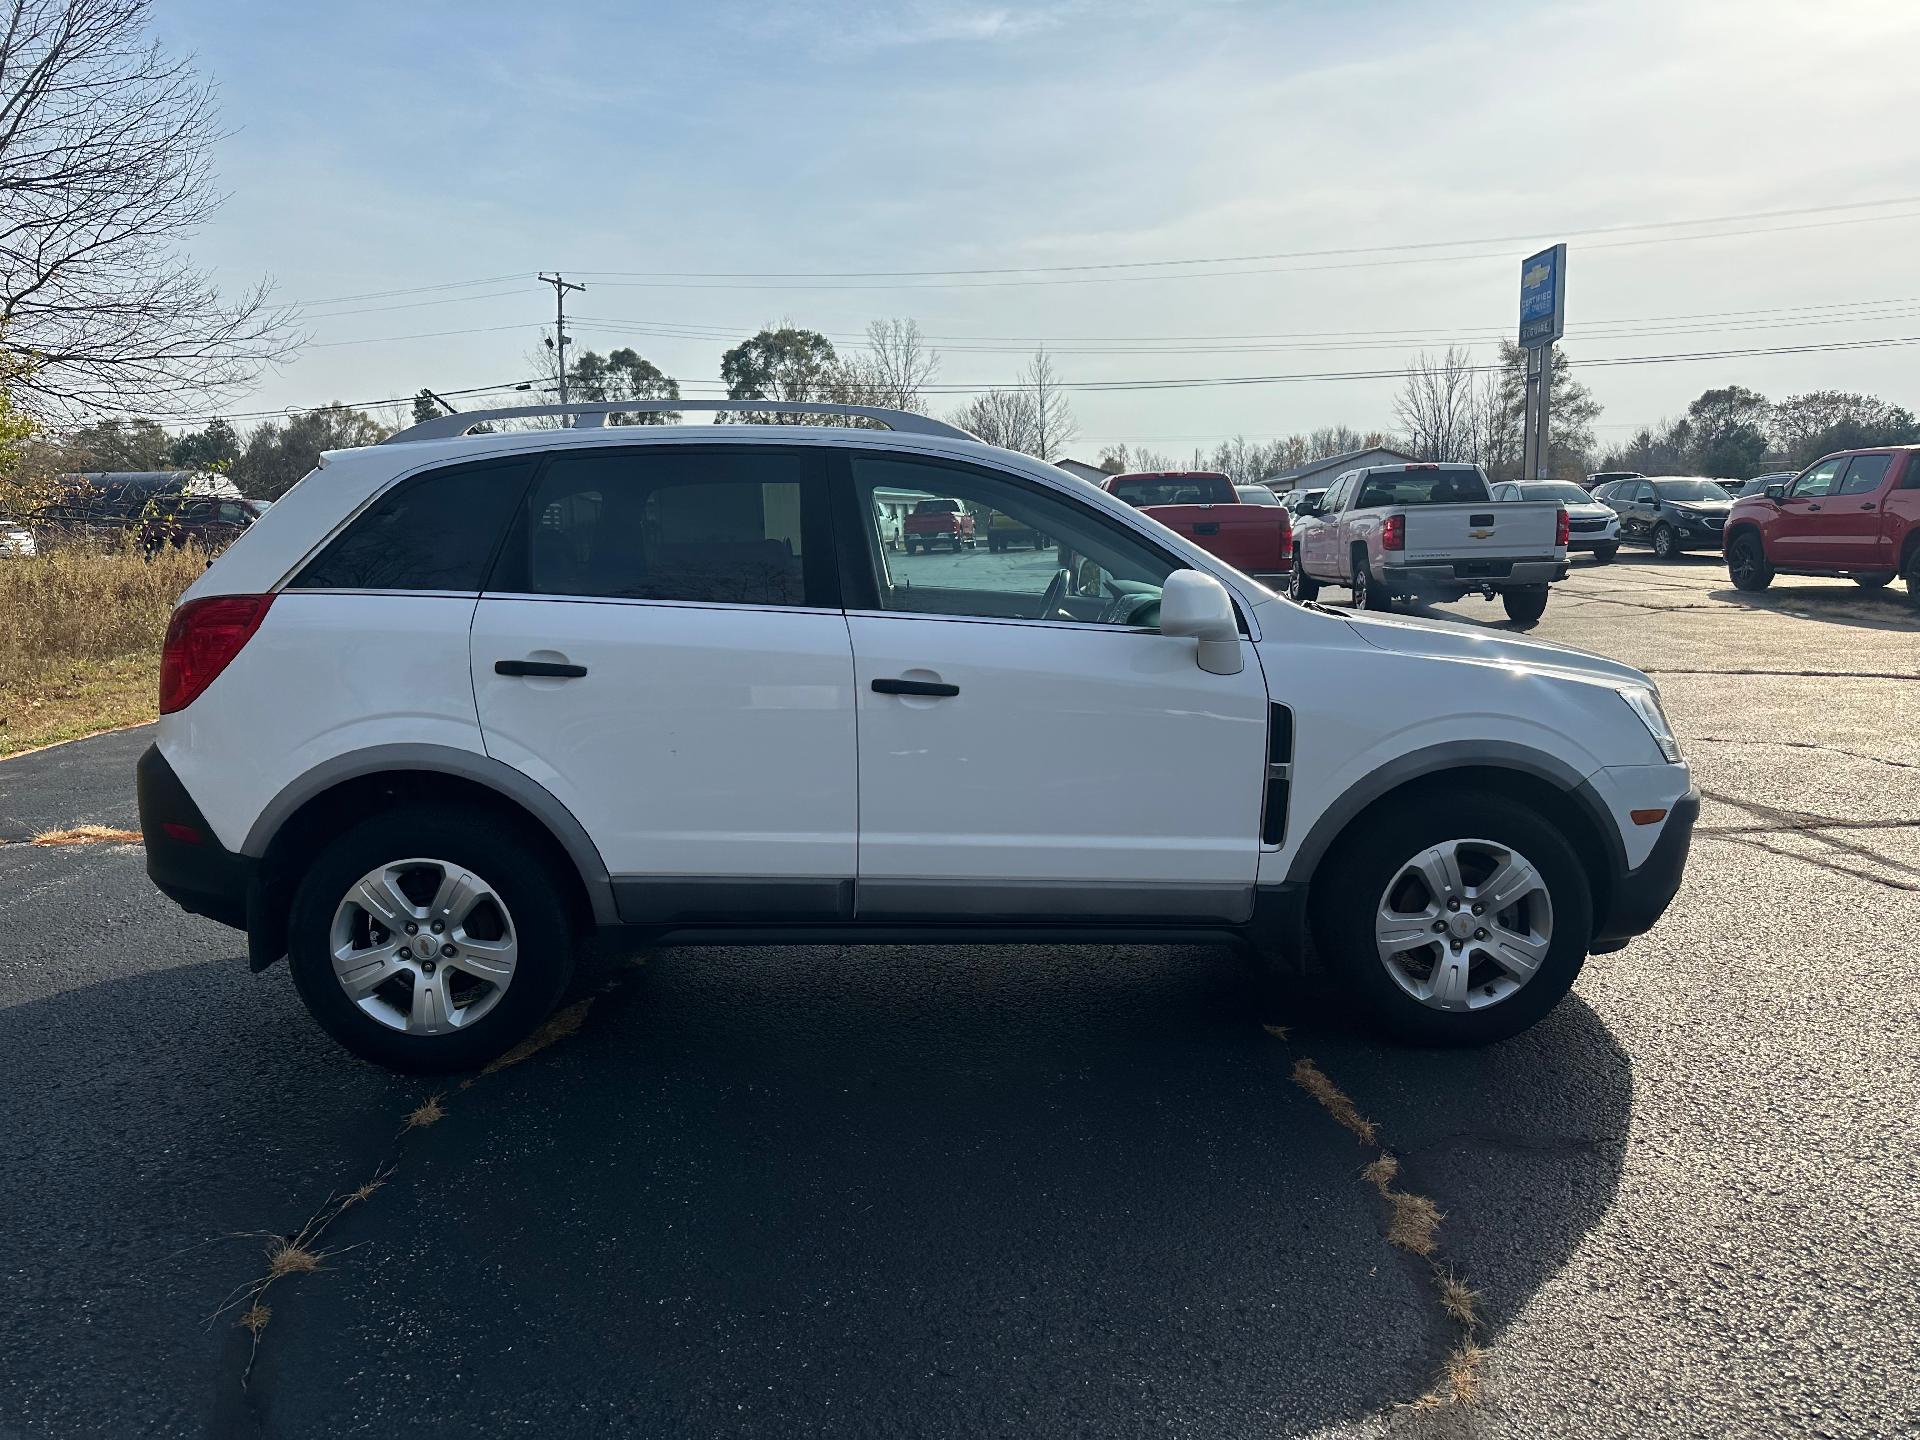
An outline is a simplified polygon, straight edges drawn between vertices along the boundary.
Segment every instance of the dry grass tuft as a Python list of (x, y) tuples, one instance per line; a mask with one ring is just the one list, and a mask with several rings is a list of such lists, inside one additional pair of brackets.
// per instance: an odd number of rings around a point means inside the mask
[(342, 1210), (364, 1202), (386, 1183), (384, 1174), (366, 1182), (344, 1196), (340, 1206)]
[(149, 561), (136, 550), (66, 546), (33, 557), (13, 557), (0, 564), (0, 756), (150, 719), (157, 713), (158, 650), (176, 598), (205, 569), (207, 554), (194, 547), (164, 550)]
[(1430, 1257), (1437, 1247), (1437, 1232), (1444, 1215), (1428, 1197), (1393, 1189), (1393, 1181), (1399, 1176), (1399, 1162), (1390, 1152), (1384, 1152), (1362, 1169), (1362, 1175), (1389, 1204), (1388, 1240), (1392, 1245), (1423, 1257)]
[(239, 1325), (249, 1331), (254, 1338), (256, 1346), (260, 1335), (270, 1321), (272, 1313), (271, 1308), (257, 1300), (240, 1316)]
[(1284, 1042), (1290, 1040), (1290, 1032), (1287, 1027), (1269, 1023), (1262, 1025), (1262, 1029), (1271, 1036)]
[(276, 1280), (288, 1275), (313, 1273), (322, 1268), (322, 1254), (308, 1244), (303, 1235), (289, 1239), (278, 1237), (268, 1243), (266, 1250), (269, 1278)]
[(53, 829), (41, 832), (32, 837), (31, 844), (48, 847), (74, 846), (101, 843), (140, 843), (143, 837), (137, 831), (91, 824), (85, 824), (63, 829)]
[(1436, 1269), (1434, 1278), (1442, 1307), (1451, 1318), (1470, 1330), (1479, 1324), (1479, 1304), (1483, 1294), (1462, 1281), (1450, 1268)]
[(1294, 1081), (1316, 1099), (1325, 1108), (1335, 1121), (1351, 1132), (1363, 1143), (1369, 1145), (1377, 1143), (1375, 1126), (1360, 1113), (1350, 1098), (1336, 1086), (1310, 1059), (1302, 1058), (1296, 1062), (1292, 1074)]
[(418, 1128), (424, 1128), (439, 1122), (445, 1115), (442, 1093), (436, 1091), (406, 1116), (402, 1132)]
[(557, 1042), (579, 1032), (593, 1003), (593, 997), (587, 997), (557, 1011), (527, 1038), (482, 1068), (481, 1075), (489, 1075), (526, 1059)]
[(1399, 1172), (1399, 1163), (1396, 1157), (1384, 1151), (1375, 1159), (1362, 1169), (1362, 1177), (1385, 1195)]

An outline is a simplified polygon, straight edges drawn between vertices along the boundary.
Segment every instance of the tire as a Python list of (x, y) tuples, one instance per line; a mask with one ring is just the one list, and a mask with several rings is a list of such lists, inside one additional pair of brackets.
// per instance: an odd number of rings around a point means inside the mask
[(1539, 620), (1547, 607), (1550, 591), (1547, 585), (1506, 590), (1501, 593), (1504, 608), (1510, 620), (1519, 624), (1533, 624)]
[(1619, 547), (1615, 545), (1606, 545), (1596, 547), (1593, 552), (1596, 563), (1603, 564), (1611, 563), (1615, 559)]
[(1296, 554), (1294, 562), (1289, 572), (1287, 587), (1287, 593), (1290, 599), (1303, 604), (1315, 600), (1319, 594), (1320, 584), (1305, 573), (1299, 556)]
[[(546, 857), (522, 839), (520, 830), (488, 811), (473, 808), (408, 806), (371, 815), (335, 838), (314, 860), (295, 892), (289, 916), (289, 963), (296, 989), (313, 1017), (332, 1037), (356, 1055), (391, 1069), (415, 1074), (473, 1069), (500, 1055), (534, 1030), (563, 994), (572, 970), (577, 930), (559, 877)], [(472, 928), (475, 944), (506, 939), (515, 949), (506, 983), (489, 987), (456, 961), (411, 958), (384, 984), (356, 1003), (336, 976), (333, 956), (339, 924), (346, 924), (346, 942), (371, 947), (381, 942), (370, 928), (372, 911), (350, 905), (362, 877), (417, 856), (442, 863), (440, 875), (457, 866), (491, 893), (443, 933), (461, 942)], [(400, 1007), (417, 1005), (423, 969), (435, 975), (436, 994), (458, 1014), (485, 1007), (458, 1027), (418, 1034)], [(431, 866), (399, 871), (401, 898), (431, 898), (435, 883)], [(391, 939), (414, 946), (395, 931)]]
[(1375, 612), (1389, 610), (1391, 603), (1391, 595), (1371, 579), (1369, 562), (1364, 555), (1356, 555), (1353, 560), (1350, 582), (1353, 598), (1354, 608)]
[(989, 547), (990, 553), (999, 554), (1004, 548), (1002, 542), (989, 536)]
[(1677, 537), (1670, 526), (1662, 522), (1652, 531), (1651, 541), (1653, 552), (1656, 558), (1666, 562), (1678, 558), (1680, 551)]
[(1903, 561), (1902, 570), (1909, 603), (1920, 609), (1920, 540), (1910, 540)]
[(1860, 575), (1853, 576), (1855, 583), (1867, 590), (1877, 590), (1887, 587), (1894, 577), (1892, 573)]
[(916, 554), (918, 547), (916, 543), (912, 541), (907, 541), (905, 545), (905, 553), (910, 556)]
[[(1314, 887), (1309, 904), (1316, 944), (1350, 999), (1377, 1029), (1402, 1040), (1421, 1045), (1474, 1046), (1505, 1039), (1534, 1025), (1568, 992), (1583, 965), (1592, 931), (1592, 898), (1584, 866), (1555, 821), (1514, 800), (1469, 790), (1428, 790), (1418, 800), (1378, 807), (1343, 835), (1317, 869), (1328, 882)], [(1460, 1002), (1480, 1008), (1441, 1008), (1412, 994), (1422, 960), (1404, 951), (1394, 966), (1381, 953), (1375, 927), (1391, 898), (1396, 910), (1417, 903), (1402, 887), (1411, 861), (1430, 848), (1468, 841), (1458, 873), (1468, 879), (1467, 859), (1490, 868), (1503, 851), (1522, 856), (1537, 876), (1546, 909), (1538, 911), (1533, 897), (1501, 915), (1516, 934), (1524, 923), (1540, 957), (1531, 977), (1519, 982), (1478, 942), (1469, 938), (1461, 954), (1470, 961)], [(1422, 942), (1436, 979), (1448, 955), (1437, 940)], [(1431, 907), (1447, 924), (1470, 911)], [(1405, 933), (1425, 936), (1431, 926), (1409, 919)], [(1486, 995), (1488, 985), (1511, 986), (1501, 995)], [(1490, 879), (1485, 868), (1474, 870), (1475, 878)]]
[(1751, 593), (1763, 591), (1769, 587), (1775, 577), (1775, 571), (1767, 561), (1763, 543), (1758, 535), (1750, 531), (1736, 536), (1728, 548), (1727, 560), (1729, 576), (1736, 589)]

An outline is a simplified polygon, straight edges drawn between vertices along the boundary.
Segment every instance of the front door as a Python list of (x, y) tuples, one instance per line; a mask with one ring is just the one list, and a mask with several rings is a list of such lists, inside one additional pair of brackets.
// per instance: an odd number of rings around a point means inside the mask
[(1839, 502), (1836, 493), (1848, 459), (1844, 456), (1824, 460), (1797, 478), (1777, 506), (1778, 511), (1769, 536), (1770, 561), (1780, 567), (1815, 566), (1828, 563), (1821, 557), (1830, 552), (1833, 522), (1839, 512), (1828, 509)]
[[(1198, 668), (1194, 642), (1158, 634), (1158, 591), (1178, 561), (1111, 517), (1038, 484), (984, 469), (899, 455), (854, 452), (842, 514), (853, 537), (847, 583), (859, 723), (859, 915), (903, 920), (1090, 919), (1241, 920), (1251, 913), (1268, 727), (1266, 683), (1250, 642), (1242, 672), (1224, 677)], [(884, 547), (873, 521), (877, 488), (957, 497), (976, 513), (1002, 513), (1055, 540), (1055, 550), (910, 554)]]
[(474, 617), (471, 642), (473, 680), (486, 750), (544, 785), (581, 821), (609, 869), (622, 915), (629, 920), (831, 918), (849, 905), (856, 860), (855, 745), (851, 649), (837, 594), (822, 451), (742, 445), (657, 446), (566, 451), (551, 458), (535, 481)]

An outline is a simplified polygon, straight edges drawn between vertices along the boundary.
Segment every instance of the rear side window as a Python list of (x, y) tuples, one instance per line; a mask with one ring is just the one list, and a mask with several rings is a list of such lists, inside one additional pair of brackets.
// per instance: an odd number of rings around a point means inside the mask
[(1852, 457), (1838, 493), (1849, 495), (1870, 493), (1878, 490), (1885, 478), (1893, 457), (1889, 455), (1864, 455)]
[(437, 469), (402, 481), (378, 499), (301, 570), (288, 588), (479, 592), (483, 587), (489, 566), (532, 475), (535, 459), (520, 458)]
[(661, 447), (557, 455), (530, 492), (489, 588), (492, 592), (599, 598), (779, 606), (836, 605), (822, 463), (817, 452), (777, 450), (757, 445), (696, 450)]

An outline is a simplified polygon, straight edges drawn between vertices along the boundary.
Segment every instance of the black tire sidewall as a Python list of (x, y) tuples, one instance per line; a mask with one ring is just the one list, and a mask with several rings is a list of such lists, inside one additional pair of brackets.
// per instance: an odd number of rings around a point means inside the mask
[[(1749, 592), (1764, 590), (1771, 582), (1773, 575), (1766, 561), (1763, 542), (1751, 534), (1742, 534), (1734, 540), (1729, 555), (1729, 575), (1737, 589)], [(1751, 572), (1743, 579), (1740, 573), (1740, 558), (1750, 553), (1753, 558)]]
[[(549, 862), (494, 815), (478, 809), (429, 809), (408, 807), (372, 815), (341, 834), (318, 855), (297, 887), (289, 915), (289, 965), (298, 993), (317, 1022), (348, 1050), (388, 1068), (417, 1074), (475, 1069), (529, 1035), (554, 1007), (571, 976), (576, 929)], [(328, 943), (334, 911), (350, 887), (380, 864), (419, 855), (466, 867), (496, 890), (511, 915), (520, 948), (512, 981), (492, 1010), (468, 1027), (440, 1036), (414, 1036), (388, 1028), (364, 1013), (348, 998), (334, 977)]]
[[(1440, 1046), (1480, 1046), (1518, 1034), (1538, 1021), (1567, 994), (1584, 964), (1592, 931), (1592, 898), (1584, 867), (1556, 826), (1522, 804), (1493, 795), (1428, 794), (1418, 804), (1383, 806), (1344, 836), (1320, 863), (1310, 905), (1316, 945), (1349, 994), (1377, 1029), (1409, 1043)], [(1532, 862), (1546, 879), (1554, 915), (1554, 939), (1540, 971), (1510, 998), (1483, 1010), (1460, 1013), (1436, 1011), (1408, 995), (1391, 979), (1375, 948), (1373, 920), (1377, 901), (1398, 867), (1428, 845), (1470, 837), (1512, 846)]]
[[(1544, 613), (1551, 592), (1543, 588), (1537, 591), (1517, 591), (1511, 590), (1502, 592), (1502, 602), (1510, 620), (1517, 624), (1535, 624)], [(1531, 602), (1537, 597), (1537, 608)], [(1519, 606), (1516, 614), (1516, 600)]]

